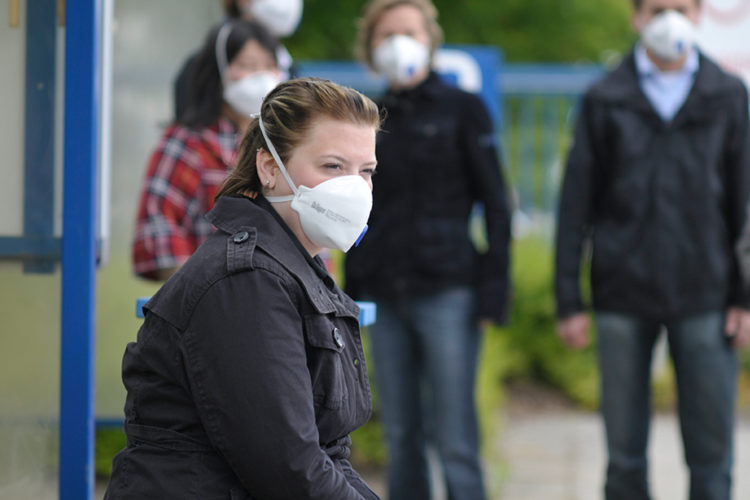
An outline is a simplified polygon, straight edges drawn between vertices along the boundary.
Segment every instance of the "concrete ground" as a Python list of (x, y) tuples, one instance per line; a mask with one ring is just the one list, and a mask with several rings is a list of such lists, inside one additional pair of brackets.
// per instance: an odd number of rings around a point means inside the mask
[[(497, 445), (508, 464), (508, 475), (497, 499), (502, 500), (598, 500), (602, 498), (603, 478), (606, 460), (603, 428), (598, 414), (571, 410), (527, 413), (521, 418), (506, 418), (505, 430)], [(678, 422), (674, 414), (656, 414), (653, 420), (649, 449), (651, 494), (655, 500), (683, 500), (687, 498), (688, 476), (682, 457), (682, 448)], [(737, 421), (733, 498), (739, 500), (750, 498), (750, 416), (742, 416)]]
[[(484, 451), (490, 462), (485, 464), (486, 476), (490, 500), (601, 500), (606, 459), (603, 425), (598, 413), (584, 411), (574, 408), (560, 397), (537, 387), (522, 387), (508, 390), (509, 402), (499, 415), (498, 436), (489, 438), (493, 448)], [(674, 413), (659, 413), (653, 416), (649, 450), (651, 492), (654, 500), (687, 500), (688, 477), (682, 456), (682, 447), (679, 426)], [(750, 500), (750, 430), (750, 415), (746, 412), (737, 416), (733, 500)], [(383, 471), (364, 471), (364, 476), (372, 488), (386, 500), (385, 479)], [(445, 500), (445, 493), (437, 485), (433, 500)]]

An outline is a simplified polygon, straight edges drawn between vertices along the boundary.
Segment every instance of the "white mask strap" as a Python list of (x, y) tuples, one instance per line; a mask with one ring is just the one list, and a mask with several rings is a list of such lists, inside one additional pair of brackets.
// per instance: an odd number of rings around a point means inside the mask
[(276, 197), (266, 197), (267, 200), (272, 202), (291, 201), (298, 192), (298, 190), (288, 173), (275, 148), (271, 141), (269, 139), (263, 123), (262, 118), (259, 113), (258, 120), (260, 129), (272, 156), (276, 162), (288, 184), (294, 192), (294, 195)]
[(218, 68), (222, 82), (226, 87), (227, 73), (229, 65), (226, 54), (228, 37), (231, 33), (232, 27), (230, 23), (225, 23), (220, 29), (217, 35), (215, 48), (215, 52)]

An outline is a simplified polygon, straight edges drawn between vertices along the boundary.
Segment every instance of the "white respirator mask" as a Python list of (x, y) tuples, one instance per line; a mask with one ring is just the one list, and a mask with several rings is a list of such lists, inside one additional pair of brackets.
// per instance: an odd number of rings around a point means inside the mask
[(286, 37), (294, 33), (301, 20), (303, 9), (303, 0), (252, 0), (250, 3), (245, 5), (243, 9), (243, 13), (262, 24), (274, 37)]
[(226, 43), (231, 31), (231, 24), (225, 24), (218, 33), (215, 47), (218, 69), (224, 86), (223, 95), (224, 100), (237, 112), (248, 118), (259, 113), (264, 97), (281, 82), (280, 76), (273, 72), (267, 71), (261, 71), (250, 74), (236, 81), (228, 80), (228, 63), (226, 55)]
[(696, 40), (696, 27), (689, 19), (682, 14), (674, 10), (667, 10), (655, 16), (643, 29), (641, 36), (644, 45), (656, 56), (664, 61), (671, 62), (677, 61), (686, 56), (692, 48)]
[(402, 85), (410, 83), (416, 75), (428, 67), (430, 56), (429, 48), (411, 37), (404, 35), (392, 35), (378, 45), (371, 54), (374, 68), (391, 82)]
[(304, 186), (295, 186), (275, 148), (269, 139), (263, 124), (262, 117), (258, 116), (259, 126), (270, 152), (294, 194), (286, 196), (266, 197), (269, 202), (276, 203), (291, 201), (291, 208), (298, 213), (302, 230), (312, 243), (321, 247), (340, 250), (345, 252), (358, 243), (367, 231), (367, 223), (372, 205), (372, 194), (368, 183), (359, 175), (347, 175), (335, 177), (320, 183), (312, 188)]

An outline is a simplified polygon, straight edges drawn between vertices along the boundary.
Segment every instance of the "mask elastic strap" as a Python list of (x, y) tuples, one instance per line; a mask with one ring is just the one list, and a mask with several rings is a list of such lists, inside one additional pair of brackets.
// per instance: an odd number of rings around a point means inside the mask
[(222, 82), (226, 87), (227, 71), (229, 66), (226, 54), (228, 37), (231, 33), (232, 27), (230, 23), (225, 23), (220, 29), (217, 35), (215, 49), (216, 60)]
[(267, 201), (274, 202), (291, 201), (298, 194), (298, 190), (288, 173), (274, 146), (268, 137), (262, 119), (259, 113), (258, 118), (259, 126), (270, 152), (280, 169), (289, 186), (290, 186), (294, 193), (293, 195), (274, 197), (266, 197)]

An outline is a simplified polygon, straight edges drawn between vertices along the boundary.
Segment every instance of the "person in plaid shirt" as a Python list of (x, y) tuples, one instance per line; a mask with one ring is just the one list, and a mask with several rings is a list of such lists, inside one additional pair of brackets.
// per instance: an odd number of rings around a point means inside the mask
[(212, 30), (191, 69), (187, 108), (184, 114), (165, 131), (148, 164), (140, 198), (132, 254), (135, 274), (147, 279), (164, 281), (182, 265), (215, 229), (204, 216), (213, 206), (214, 198), (234, 163), (241, 136), (250, 121), (250, 115), (256, 112), (264, 95), (280, 81), (276, 57), (277, 41), (258, 23), (245, 20), (231, 20)]

